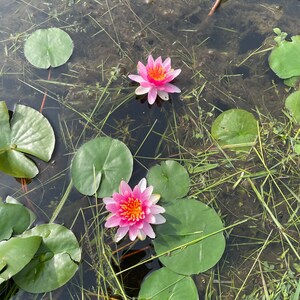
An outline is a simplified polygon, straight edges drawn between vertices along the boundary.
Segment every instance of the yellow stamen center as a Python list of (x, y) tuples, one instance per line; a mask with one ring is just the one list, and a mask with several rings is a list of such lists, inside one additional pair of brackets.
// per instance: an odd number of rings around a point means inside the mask
[(148, 71), (148, 76), (153, 79), (157, 81), (160, 81), (165, 79), (167, 75), (162, 65), (156, 65), (152, 68), (149, 68)]
[(144, 218), (145, 216), (145, 214), (142, 209), (142, 204), (141, 200), (138, 199), (133, 197), (130, 197), (124, 201), (120, 205), (121, 210), (120, 215), (129, 221), (137, 221)]

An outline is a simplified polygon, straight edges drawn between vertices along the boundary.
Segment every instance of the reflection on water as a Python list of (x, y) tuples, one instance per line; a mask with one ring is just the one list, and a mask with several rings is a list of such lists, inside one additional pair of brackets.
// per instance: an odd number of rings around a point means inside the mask
[[(0, 197), (5, 198), (8, 194), (35, 208), (41, 222), (47, 222), (69, 183), (69, 164), (76, 149), (84, 142), (97, 135), (110, 135), (127, 143), (135, 157), (135, 170), (132, 181), (136, 183), (155, 162), (154, 157), (176, 157), (179, 153), (175, 146), (178, 135), (185, 135), (188, 130), (179, 126), (189, 110), (198, 115), (199, 110), (210, 111), (216, 106), (221, 111), (233, 106), (250, 110), (257, 107), (276, 116), (282, 107), (281, 96), (284, 89), (279, 87), (278, 98), (274, 100), (271, 80), (273, 75), (268, 70), (265, 54), (247, 57), (258, 48), (265, 49), (271, 45), (273, 37), (272, 28), (278, 27), (291, 34), (299, 34), (297, 25), (300, 8), (300, 1), (255, 1), (224, 1), (213, 17), (207, 18), (210, 1), (189, 0), (155, 1), (138, 1), (122, 0), (100, 1), (93, 0), (83, 1), (55, 1), (22, 0), (18, 1), (2, 0), (0, 14), (0, 52), (1, 60), (0, 95), (11, 110), (17, 102), (39, 109), (45, 90), (49, 91), (43, 113), (50, 121), (55, 130), (57, 142), (53, 157), (49, 164), (36, 160), (41, 173), (28, 185), (29, 191), (24, 194), (18, 181), (5, 175), (0, 174)], [(151, 107), (142, 99), (135, 99), (133, 92), (135, 88), (125, 75), (135, 73), (137, 61), (144, 61), (150, 52), (156, 56), (171, 57), (173, 66), (183, 70), (176, 83), (183, 90), (181, 96), (174, 95), (171, 102), (160, 102)], [(48, 70), (37, 70), (27, 63), (23, 54), (23, 42), (34, 29), (56, 26), (68, 31), (74, 41), (75, 51), (69, 62), (63, 66), (51, 71), (51, 79), (47, 82)], [(58, 220), (71, 226), (78, 210), (93, 202), (73, 190)], [(83, 223), (79, 222), (73, 226), (77, 236), (84, 234)], [(195, 102), (197, 91), (206, 81), (206, 86), (200, 98)], [(193, 146), (195, 142), (187, 141), (185, 147)], [(91, 281), (91, 275), (83, 280)], [(60, 291), (55, 299), (61, 299)], [(114, 73), (115, 78), (108, 85)], [(87, 123), (89, 116), (93, 122)], [(175, 133), (170, 127), (178, 129)], [(86, 283), (90, 288), (93, 283)]]

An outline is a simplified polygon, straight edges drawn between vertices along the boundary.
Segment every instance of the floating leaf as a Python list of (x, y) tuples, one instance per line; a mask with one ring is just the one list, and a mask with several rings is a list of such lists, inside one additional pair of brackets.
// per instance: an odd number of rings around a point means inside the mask
[(167, 160), (169, 161), (162, 162), (161, 165), (157, 165), (151, 168), (148, 173), (147, 176), (148, 183), (154, 187), (154, 192), (159, 194), (166, 200), (173, 200), (177, 198), (184, 197), (188, 193), (190, 185), (190, 179), (186, 169), (177, 162), (172, 160)]
[(211, 133), (214, 139), (222, 146), (227, 145), (235, 150), (246, 150), (250, 148), (249, 143), (250, 145), (255, 142), (257, 135), (257, 122), (253, 115), (245, 110), (239, 109), (230, 109), (220, 114), (213, 123), (212, 126)]
[(41, 237), (35, 236), (26, 238), (22, 237), (16, 237), (12, 238), (7, 241), (0, 242), (0, 284), (19, 272), (23, 267), (27, 265), (31, 259), (32, 259), (40, 245), (41, 241)]
[(56, 224), (43, 224), (25, 232), (22, 237), (38, 236), (42, 237), (42, 243), (33, 259), (17, 274), (13, 278), (17, 285), (24, 290), (31, 293), (41, 293), (50, 291), (58, 288), (63, 285), (72, 278), (78, 268), (78, 264), (81, 258), (81, 252), (76, 238), (70, 230), (63, 226)]
[(5, 239), (9, 239), (13, 234), (20, 234), (28, 228), (30, 224), (30, 215), (28, 211), (24, 206), (20, 204), (0, 203), (0, 241)]
[(139, 293), (139, 300), (160, 300), (162, 299), (167, 300), (180, 300), (184, 299), (195, 300), (199, 299), (197, 289), (194, 282), (191, 277), (184, 276), (173, 272), (168, 269), (164, 267), (151, 273), (150, 275), (146, 277), (141, 286)]
[(51, 28), (47, 29), (40, 29), (31, 34), (25, 43), (24, 50), (24, 54), (27, 60), (33, 65), (38, 68), (47, 69), (51, 66), (52, 67), (57, 67), (66, 63), (71, 56), (73, 51), (73, 42), (69, 35), (64, 31), (58, 28)]
[(300, 123), (300, 91), (295, 91), (297, 92), (294, 92), (288, 96), (285, 102), (285, 106), (298, 123)]
[(128, 181), (131, 176), (133, 168), (133, 159), (130, 151), (125, 144), (118, 140), (107, 137), (99, 137), (84, 144), (77, 152), (74, 157), (71, 168), (71, 173), (73, 182), (78, 191), (86, 195), (94, 195), (96, 192), (99, 198), (111, 196), (113, 192), (117, 191), (121, 181), (122, 180)]
[(34, 109), (23, 105), (17, 105), (11, 120), (9, 124), (9, 116), (7, 107), (5, 101), (0, 101), (0, 122), (1, 127), (0, 144), (0, 170), (9, 175), (20, 178), (32, 178), (37, 175), (38, 170), (34, 163), (22, 153), (26, 153), (39, 158), (45, 161), (49, 161), (53, 152), (55, 143), (55, 138), (53, 130), (47, 119), (40, 113)]
[(291, 37), (291, 41), (285, 40), (286, 34), (280, 31), (275, 33), (279, 35), (275, 39), (278, 45), (274, 47), (269, 57), (269, 66), (279, 78), (285, 79), (300, 75), (300, 36), (298, 35)]
[(300, 82), (300, 76), (294, 76), (296, 77), (292, 77), (284, 80), (284, 84), (290, 87), (297, 88), (299, 86)]
[(222, 222), (215, 210), (196, 200), (186, 198), (170, 202), (165, 206), (166, 212), (164, 216), (166, 219), (166, 223), (157, 226), (157, 236), (153, 243), (157, 255), (166, 254), (159, 257), (161, 263), (174, 272), (186, 275), (197, 274), (205, 271), (211, 268), (220, 260), (225, 248), (225, 240), (222, 232), (223, 226)]
[[(28, 227), (26, 229), (36, 220), (36, 216), (33, 211), (32, 211), (28, 208), (24, 206), (25, 210), (26, 209), (30, 216), (30, 221)], [(12, 197), (11, 196), (7, 196), (5, 202), (6, 200), (6, 203), (21, 205), (23, 206), (24, 205)], [(0, 227), (1, 229), (1, 225)], [(21, 232), (23, 232), (22, 230)]]

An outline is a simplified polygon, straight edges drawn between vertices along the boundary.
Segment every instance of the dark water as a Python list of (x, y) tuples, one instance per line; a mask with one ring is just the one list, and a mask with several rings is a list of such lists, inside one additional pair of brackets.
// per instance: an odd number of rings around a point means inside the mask
[[(75, 150), (87, 140), (99, 135), (108, 135), (122, 140), (128, 145), (135, 157), (134, 175), (130, 183), (135, 184), (156, 161), (155, 157), (178, 157), (178, 149), (161, 139), (163, 134), (174, 140), (169, 128), (190, 112), (222, 110), (235, 107), (253, 110), (257, 107), (264, 112), (277, 116), (282, 108), (284, 89), (282, 85), (278, 87), (279, 92), (275, 97), (271, 82), (275, 77), (268, 69), (266, 53), (250, 56), (253, 51), (266, 49), (272, 45), (273, 34), (272, 29), (278, 27), (292, 35), (299, 33), (300, 2), (296, 0), (283, 1), (224, 1), (213, 17), (207, 17), (212, 1), (189, 0), (157, 1), (104, 0), (92, 1), (26, 1), (16, 1), (0, 0), (0, 95), (11, 110), (19, 102), (39, 110), (45, 89), (49, 92), (43, 112), (54, 128), (56, 136), (56, 147), (51, 161), (46, 163), (36, 160), (41, 173), (28, 184), (28, 192), (24, 193), (19, 181), (0, 173), (0, 196), (4, 199), (8, 194), (34, 209), (41, 223), (48, 221), (69, 184), (69, 166)], [(176, 95), (168, 102), (160, 102), (150, 107), (144, 99), (136, 99), (133, 93), (135, 87), (127, 78), (127, 73), (136, 73), (136, 65), (139, 60), (145, 62), (149, 52), (155, 56), (172, 57), (173, 68), (181, 68), (182, 72), (176, 83), (182, 90), (182, 95)], [(48, 70), (37, 70), (27, 62), (23, 54), (23, 46), (26, 36), (38, 28), (59, 27), (68, 32), (74, 41), (75, 47), (74, 53), (67, 64), (51, 71), (51, 81), (47, 82)], [(64, 208), (56, 221), (72, 227), (78, 238), (85, 233), (84, 222), (79, 218), (73, 223), (79, 209), (91, 206), (94, 202), (72, 189)], [(74, 279), (70, 289), (75, 299), (80, 298), (80, 292), (74, 287), (81, 279), (87, 289), (92, 289), (95, 278), (84, 263), (80, 276)], [(86, 122), (79, 113), (90, 114), (101, 96), (101, 106), (93, 115), (93, 124), (84, 129)], [(199, 100), (195, 101), (192, 91), (200, 87), (206, 80), (208, 83)], [(61, 290), (53, 295), (53, 299), (72, 299), (68, 292)], [(110, 85), (107, 92), (102, 92), (117, 67), (117, 77)], [(21, 299), (35, 299), (32, 295), (20, 294)], [(187, 141), (187, 146), (195, 148), (195, 143)], [(134, 286), (129, 292), (132, 296), (137, 292)], [(184, 135), (186, 130), (182, 127), (178, 134)], [(114, 108), (108, 119), (104, 117)], [(86, 209), (87, 219), (92, 214)], [(88, 250), (83, 247), (85, 257)], [(43, 299), (50, 299), (47, 294)]]

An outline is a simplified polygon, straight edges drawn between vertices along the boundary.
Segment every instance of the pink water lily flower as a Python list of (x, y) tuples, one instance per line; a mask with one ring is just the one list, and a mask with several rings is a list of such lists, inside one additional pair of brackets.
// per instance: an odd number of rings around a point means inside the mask
[(170, 83), (173, 79), (179, 75), (182, 69), (177, 69), (175, 70), (171, 68), (171, 60), (168, 56), (163, 63), (161, 57), (159, 57), (155, 60), (149, 55), (146, 67), (142, 62), (138, 62), (137, 69), (139, 75), (129, 75), (128, 77), (132, 80), (137, 82), (141, 85), (134, 91), (138, 95), (142, 95), (148, 93), (148, 102), (152, 105), (155, 101), (158, 95), (161, 99), (166, 101), (169, 100), (169, 93), (180, 93), (181, 91), (178, 87)]
[(119, 227), (114, 238), (115, 242), (120, 241), (129, 231), (129, 237), (131, 241), (134, 241), (137, 237), (143, 241), (148, 235), (151, 238), (155, 238), (155, 234), (151, 225), (149, 224), (161, 224), (166, 221), (164, 217), (159, 214), (166, 212), (164, 208), (156, 204), (161, 196), (157, 194), (152, 194), (153, 190), (153, 186), (148, 186), (145, 177), (134, 187), (133, 191), (125, 181), (121, 181), (119, 189), (119, 193), (114, 193), (112, 198), (104, 198), (103, 200), (106, 205), (106, 209), (111, 212), (105, 224), (105, 227), (109, 228), (118, 226)]

